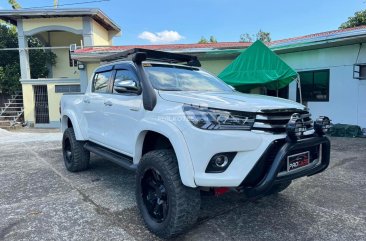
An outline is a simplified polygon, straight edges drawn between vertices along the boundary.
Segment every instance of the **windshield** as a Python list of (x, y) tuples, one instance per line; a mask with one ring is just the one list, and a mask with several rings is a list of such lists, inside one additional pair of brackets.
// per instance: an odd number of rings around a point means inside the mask
[(144, 68), (146, 73), (154, 88), (159, 90), (178, 91), (234, 91), (221, 80), (208, 73), (197, 68), (191, 67), (169, 65), (159, 64), (144, 64)]

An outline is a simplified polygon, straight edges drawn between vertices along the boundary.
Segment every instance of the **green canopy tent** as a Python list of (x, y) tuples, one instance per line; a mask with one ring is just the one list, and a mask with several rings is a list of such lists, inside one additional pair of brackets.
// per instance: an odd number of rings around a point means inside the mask
[(263, 86), (270, 90), (276, 90), (278, 96), (278, 89), (284, 88), (295, 79), (299, 79), (297, 72), (290, 67), (265, 45), (259, 40), (255, 42), (247, 49), (243, 52), (229, 65), (218, 75), (218, 77), (239, 91), (246, 92), (254, 88)]

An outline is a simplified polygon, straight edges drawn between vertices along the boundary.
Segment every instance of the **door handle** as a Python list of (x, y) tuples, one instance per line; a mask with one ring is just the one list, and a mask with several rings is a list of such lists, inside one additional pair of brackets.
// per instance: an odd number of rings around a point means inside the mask
[(113, 105), (111, 101), (107, 101), (103, 103), (105, 104), (103, 105), (108, 106), (112, 106)]
[(130, 107), (129, 110), (134, 111), (139, 111), (139, 107)]
[(90, 102), (90, 100), (88, 99), (84, 99), (83, 102), (89, 104)]

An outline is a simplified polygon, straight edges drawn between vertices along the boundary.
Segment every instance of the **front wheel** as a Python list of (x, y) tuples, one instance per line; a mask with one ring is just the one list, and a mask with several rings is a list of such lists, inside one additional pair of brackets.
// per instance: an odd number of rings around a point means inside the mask
[(199, 189), (190, 188), (183, 185), (180, 178), (177, 160), (175, 154), (172, 150), (154, 150), (144, 155), (138, 167), (136, 177), (136, 196), (137, 204), (143, 219), (148, 229), (159, 237), (164, 238), (170, 238), (182, 233), (192, 226), (197, 220), (201, 204), (200, 193)]

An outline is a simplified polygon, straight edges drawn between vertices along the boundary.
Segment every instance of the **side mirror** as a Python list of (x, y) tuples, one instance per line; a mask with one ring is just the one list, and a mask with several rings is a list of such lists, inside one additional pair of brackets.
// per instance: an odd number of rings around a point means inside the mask
[(114, 83), (113, 89), (118, 93), (138, 93), (140, 89), (140, 88), (137, 82), (133, 80), (126, 80), (116, 79)]

